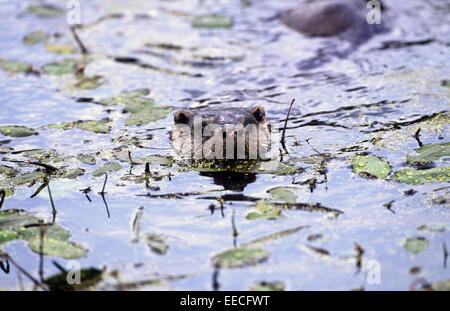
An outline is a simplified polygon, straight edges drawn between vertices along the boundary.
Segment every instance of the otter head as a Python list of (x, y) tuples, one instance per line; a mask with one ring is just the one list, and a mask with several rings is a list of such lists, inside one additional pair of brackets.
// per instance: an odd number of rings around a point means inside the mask
[(186, 157), (209, 159), (255, 159), (263, 156), (269, 147), (270, 141), (270, 126), (267, 121), (264, 108), (260, 106), (255, 106), (251, 108), (206, 109), (190, 111), (182, 110), (176, 112), (174, 116), (174, 126), (171, 133), (171, 139), (175, 150)]

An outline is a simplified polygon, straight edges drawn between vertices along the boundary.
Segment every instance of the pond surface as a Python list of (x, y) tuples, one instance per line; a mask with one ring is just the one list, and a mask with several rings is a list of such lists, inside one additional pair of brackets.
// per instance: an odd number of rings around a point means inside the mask
[[(449, 58), (450, 6), (443, 0), (386, 1), (392, 14), (384, 20), (392, 29), (367, 41), (346, 58), (317, 57), (346, 47), (346, 42), (335, 39), (308, 38), (288, 29), (275, 18), (278, 11), (295, 6), (301, 1), (81, 1), (82, 26), (75, 30), (89, 53), (83, 56), (66, 20), (65, 1), (44, 2), (57, 7), (40, 7), (44, 1), (11, 1), (0, 3), (0, 66), (0, 126), (20, 125), (24, 135), (13, 134), (17, 128), (4, 128), (0, 135), (0, 188), (6, 189), (0, 221), (0, 233), (12, 237), (0, 239), (1, 251), (9, 255), (10, 272), (0, 271), (0, 289), (33, 289), (35, 285), (17, 266), (39, 282), (72, 267), (105, 269), (102, 280), (89, 288), (102, 289), (246, 290), (265, 281), (288, 290), (406, 290), (450, 279), (447, 255), (450, 247), (449, 154)], [(273, 128), (283, 128), (290, 102), (295, 99), (286, 130), (286, 152), (275, 160), (290, 166), (291, 170), (258, 171), (245, 174), (205, 174), (179, 163), (171, 147), (169, 135), (175, 109), (217, 108), (263, 106)], [(214, 13), (224, 17), (220, 28), (194, 27), (197, 16)], [(226, 266), (219, 254), (235, 248), (242, 253), (237, 265)], [(426, 162), (410, 160), (423, 154), (415, 149), (432, 144), (441, 144), (429, 152)], [(297, 63), (316, 58), (323, 61), (315, 69), (299, 70)], [(133, 89), (143, 91), (128, 100), (104, 100)], [(70, 237), (44, 237), (57, 227), (70, 232)], [(380, 175), (358, 161), (366, 159), (385, 169)], [(44, 235), (43, 241), (20, 233), (34, 227)], [(19, 219), (26, 218), (19, 226), (13, 224), (7, 211), (15, 209)], [(435, 169), (436, 175), (417, 177), (417, 170)], [(260, 251), (243, 260), (247, 249)], [(55, 238), (61, 247), (51, 248)]]

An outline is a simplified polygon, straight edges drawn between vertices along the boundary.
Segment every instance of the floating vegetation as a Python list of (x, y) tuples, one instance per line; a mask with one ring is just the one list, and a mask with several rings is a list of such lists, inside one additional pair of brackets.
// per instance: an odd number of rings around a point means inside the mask
[(77, 61), (69, 59), (67, 59), (57, 62), (50, 63), (43, 66), (42, 69), (43, 73), (49, 75), (62, 75), (75, 73), (77, 69)]
[(371, 155), (365, 156), (356, 156), (353, 160), (353, 169), (355, 173), (365, 176), (378, 178), (381, 179), (385, 179), (389, 175), (390, 171), (390, 167), (388, 162), (382, 160), (375, 156)]
[(87, 154), (83, 155), (84, 154), (77, 156), (77, 159), (83, 163), (89, 165), (95, 165), (96, 163), (96, 159), (94, 155)]
[(125, 121), (125, 125), (129, 126), (134, 125), (144, 125), (156, 121), (165, 117), (171, 111), (168, 107), (157, 106), (153, 99), (146, 97), (150, 92), (148, 89), (140, 89), (122, 93), (109, 98), (104, 99), (99, 102), (100, 105), (111, 106), (121, 104), (126, 105), (123, 109), (123, 113), (129, 113), (130, 115)]
[(430, 144), (424, 145), (416, 150), (417, 155), (407, 155), (407, 162), (412, 165), (422, 164), (421, 165), (433, 162), (443, 157), (450, 157), (450, 141), (445, 143), (437, 144)]
[(33, 252), (40, 253), (50, 256), (56, 256), (68, 259), (81, 258), (85, 256), (87, 251), (81, 246), (69, 241), (70, 235), (68, 231), (56, 224), (43, 224), (39, 218), (27, 214), (20, 210), (12, 210), (0, 211), (0, 235), (4, 238), (0, 238), (3, 243), (18, 239), (22, 239), (27, 241), (30, 248)]
[(228, 172), (248, 174), (262, 174), (285, 175), (295, 174), (304, 170), (302, 168), (283, 163), (273, 160), (269, 161), (243, 160), (230, 161), (220, 160), (214, 161), (195, 161), (189, 164), (187, 169), (195, 170), (201, 172)]
[(224, 16), (216, 14), (207, 14), (203, 15), (197, 16), (193, 19), (192, 24), (193, 28), (211, 28), (209, 29), (218, 28), (230, 28), (233, 26), (233, 22), (231, 18)]
[(49, 36), (48, 34), (42, 31), (34, 31), (30, 33), (23, 38), (23, 42), (28, 45), (35, 45), (44, 42), (48, 40)]
[(230, 249), (213, 257), (212, 261), (214, 266), (217, 266), (225, 268), (240, 268), (255, 265), (267, 260), (270, 254), (266, 251), (262, 249), (249, 248), (243, 247), (238, 248)]
[(103, 273), (105, 271), (94, 268), (88, 268), (86, 269), (81, 269), (79, 272), (79, 283), (74, 280), (73, 284), (69, 284), (68, 280), (72, 277), (67, 271), (61, 273), (50, 277), (44, 280), (44, 283), (48, 286), (51, 291), (75, 291), (89, 289), (94, 289), (94, 286), (99, 283), (102, 279)]
[(395, 172), (392, 176), (392, 180), (408, 184), (417, 185), (428, 183), (439, 182), (446, 182), (450, 181), (450, 166), (445, 167), (439, 167), (428, 169), (419, 170), (415, 169), (405, 169)]
[(169, 246), (165, 243), (165, 239), (161, 236), (156, 234), (148, 234), (146, 237), (146, 242), (152, 251), (160, 255), (164, 255), (167, 251)]
[(11, 60), (4, 59), (0, 59), (0, 67), (5, 71), (12, 73), (30, 73), (34, 72), (33, 67), (29, 64), (23, 62)]
[(74, 54), (76, 51), (76, 49), (72, 46), (67, 45), (63, 44), (58, 44), (54, 43), (56, 44), (49, 44), (45, 45), (45, 49), (50, 52), (57, 54), (62, 54), (66, 55), (67, 54)]
[(110, 172), (118, 171), (118, 170), (122, 169), (122, 165), (116, 162), (110, 162), (100, 167), (93, 172), (93, 176), (96, 177), (98, 177)]
[(18, 137), (26, 137), (39, 134), (35, 131), (35, 130), (25, 126), (18, 126), (15, 125), (11, 126), (0, 126), (0, 133), (5, 136)]
[(105, 118), (97, 121), (91, 120), (84, 120), (68, 122), (62, 122), (48, 125), (48, 128), (53, 129), (58, 129), (69, 130), (75, 128), (75, 127), (79, 129), (95, 133), (101, 133), (106, 134), (110, 132), (111, 128), (110, 124), (111, 120), (109, 118)]
[(418, 227), (417, 230), (421, 231), (436, 232), (445, 232), (450, 229), (450, 224), (438, 223), (433, 223), (429, 224), (425, 224)]
[(249, 291), (284, 291), (285, 289), (285, 287), (283, 283), (281, 282), (272, 282), (262, 281), (258, 283), (253, 285), (249, 288)]
[(101, 75), (96, 75), (88, 77), (89, 76), (82, 75), (78, 75), (76, 79), (75, 79), (71, 82), (70, 87), (73, 88), (85, 90), (89, 90), (96, 89), (105, 83), (104, 77)]
[(47, 18), (51, 18), (61, 16), (64, 14), (64, 10), (56, 6), (48, 4), (43, 4), (39, 5), (32, 5), (27, 7), (26, 12), (32, 14), (39, 16), (37, 17)]
[(417, 254), (427, 249), (429, 244), (427, 240), (423, 237), (416, 237), (414, 238), (408, 238), (405, 243), (404, 246), (405, 249), (415, 254)]
[(251, 220), (256, 219), (264, 218), (265, 219), (275, 219), (281, 217), (281, 209), (280, 207), (276, 207), (272, 205), (268, 202), (264, 200), (261, 200), (257, 201), (253, 209), (254, 211), (247, 213), (246, 218)]

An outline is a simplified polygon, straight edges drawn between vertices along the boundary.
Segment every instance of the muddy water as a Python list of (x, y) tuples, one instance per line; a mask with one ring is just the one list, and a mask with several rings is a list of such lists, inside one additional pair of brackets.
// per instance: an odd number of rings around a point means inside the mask
[[(0, 125), (22, 125), (35, 129), (39, 135), (18, 138), (0, 136), (3, 160), (0, 164), (16, 168), (21, 172), (35, 171), (37, 166), (7, 161), (24, 150), (36, 149), (55, 150), (64, 160), (48, 162), (58, 168), (83, 168), (84, 174), (72, 179), (52, 177), (49, 184), (57, 213), (54, 222), (70, 232), (70, 239), (88, 251), (85, 257), (76, 259), (82, 268), (94, 267), (119, 272), (121, 282), (137, 282), (154, 278), (160, 282), (135, 287), (145, 289), (210, 290), (217, 286), (223, 290), (244, 290), (261, 281), (279, 281), (289, 290), (321, 290), (328, 289), (407, 290), (418, 277), (430, 283), (448, 280), (449, 272), (443, 245), (450, 247), (450, 213), (448, 201), (448, 182), (433, 182), (417, 185), (364, 177), (354, 173), (351, 159), (358, 153), (371, 154), (388, 161), (392, 172), (411, 167), (405, 158), (422, 144), (448, 142), (449, 89), (442, 81), (449, 78), (449, 5), (442, 1), (386, 1), (392, 14), (381, 22), (389, 23), (391, 31), (373, 38), (343, 60), (332, 56), (312, 70), (299, 70), (297, 63), (344, 48), (347, 43), (333, 39), (311, 39), (294, 32), (273, 18), (279, 10), (292, 7), (297, 1), (102, 1), (83, 1), (81, 14), (83, 26), (77, 32), (90, 53), (84, 59), (67, 25), (65, 13), (49, 18), (25, 12), (38, 1), (13, 1), (1, 5), (0, 58), (30, 63), (41, 74), (0, 72)], [(156, 104), (172, 110), (213, 106), (221, 108), (262, 105), (272, 126), (282, 129), (290, 101), (296, 99), (287, 127), (286, 147), (289, 153), (278, 159), (303, 171), (289, 175), (254, 174), (237, 187), (232, 186), (239, 181), (216, 178), (177, 165), (150, 164), (152, 177), (147, 185), (136, 177), (144, 175), (145, 165), (130, 163), (126, 156), (117, 156), (117, 151), (129, 151), (134, 159), (156, 154), (170, 160), (173, 156), (168, 134), (173, 118), (173, 112), (140, 126), (125, 125), (128, 114), (122, 113), (123, 106), (102, 106), (98, 101), (123, 92), (147, 87)], [(262, 243), (261, 247), (271, 255), (264, 262), (243, 268), (215, 270), (211, 259), (221, 252), (271, 234), (305, 225), (303, 230)], [(275, 219), (250, 219), (246, 217), (258, 199), (271, 199), (267, 191), (275, 187), (294, 187), (298, 203), (316, 204), (343, 212), (338, 215), (317, 210), (281, 210), (282, 217)], [(44, 190), (30, 198), (43, 182), (32, 182), (14, 187), (14, 193), (6, 198), (2, 209), (21, 209), (50, 223), (53, 218), (48, 192)], [(74, 86), (75, 74), (61, 75), (42, 74), (41, 66), (68, 58), (85, 63), (84, 76), (102, 75), (102, 83), (91, 90)], [(1, 244), (1, 249), (38, 279), (40, 256), (32, 251), (22, 239)], [(109, 133), (95, 133), (75, 127), (69, 130), (49, 128), (49, 123), (109, 119)], [(192, 18), (205, 13), (215, 13), (232, 18), (233, 27), (213, 29), (193, 28)], [(44, 277), (60, 273), (53, 260), (65, 268), (70, 260), (48, 255), (43, 257)], [(0, 270), (0, 289), (20, 289), (16, 267), (7, 274)], [(109, 173), (103, 198), (100, 193), (106, 176), (94, 176), (95, 169), (109, 162), (120, 163), (121, 169)], [(150, 248), (145, 237), (156, 233), (169, 248), (161, 255)], [(34, 31), (42, 31), (50, 36), (46, 42), (30, 45), (24, 44), (23, 37)], [(45, 46), (54, 43), (72, 46), (75, 52), (65, 55), (52, 53)], [(406, 240), (417, 238), (427, 245), (416, 252), (405, 246)], [(94, 154), (97, 163), (90, 166), (74, 159), (79, 154)], [(304, 157), (316, 156), (319, 163), (324, 153), (328, 155), (325, 166), (304, 161)], [(445, 167), (449, 159), (444, 157), (427, 166)], [(32, 283), (22, 275), (25, 289), (32, 289)], [(358, 258), (355, 243), (365, 250)], [(90, 187), (89, 198), (79, 190)], [(309, 186), (313, 177), (317, 179), (313, 191)], [(413, 137), (420, 127), (419, 141)], [(434, 223), (442, 230), (430, 230)], [(417, 230), (425, 224), (428, 230)]]

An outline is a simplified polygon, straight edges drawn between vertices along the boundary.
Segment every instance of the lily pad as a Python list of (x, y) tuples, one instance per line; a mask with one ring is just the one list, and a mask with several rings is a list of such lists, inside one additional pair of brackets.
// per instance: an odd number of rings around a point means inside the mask
[(6, 183), (10, 185), (11, 186), (15, 186), (20, 185), (27, 184), (31, 182), (43, 182), (44, 178), (47, 174), (43, 171), (38, 171), (34, 172), (28, 172), (21, 175), (16, 176), (6, 180)]
[(27, 214), (20, 210), (8, 210), (6, 211), (0, 211), (0, 233), (4, 233), (3, 243), (9, 241), (16, 239), (22, 239), (27, 241), (31, 250), (37, 253), (41, 253), (41, 230), (43, 230), (44, 236), (42, 240), (42, 253), (45, 255), (62, 257), (67, 259), (80, 258), (85, 256), (87, 251), (82, 247), (68, 240), (70, 236), (69, 232), (56, 224), (44, 225), (45, 229), (40, 227), (40, 219), (34, 216)]
[(264, 200), (260, 200), (258, 201), (257, 201), (254, 207), (255, 212), (249, 212), (246, 216), (246, 218), (250, 220), (263, 218), (266, 219), (275, 219), (281, 217), (281, 208), (279, 207), (272, 206), (269, 201)]
[(405, 243), (404, 246), (405, 249), (415, 254), (419, 253), (427, 249), (428, 247), (428, 241), (423, 237), (416, 237), (414, 238), (408, 238)]
[(23, 38), (23, 42), (28, 45), (35, 45), (44, 42), (49, 38), (48, 34), (42, 31), (34, 31), (30, 33)]
[(67, 45), (63, 44), (47, 44), (45, 47), (46, 50), (53, 53), (58, 54), (74, 54), (76, 51), (74, 47), (72, 46)]
[(110, 132), (111, 128), (110, 124), (111, 120), (108, 118), (98, 120), (84, 120), (68, 122), (64, 122), (53, 124), (48, 125), (49, 128), (54, 129), (58, 129), (69, 130), (75, 127), (83, 130), (95, 133), (101, 133), (106, 134)]
[(82, 290), (90, 288), (94, 286), (102, 280), (103, 271), (95, 268), (89, 268), (87, 269), (83, 269), (79, 271), (80, 275), (80, 284), (69, 284), (67, 280), (71, 277), (68, 273), (61, 273), (50, 277), (44, 280), (44, 283), (48, 286), (50, 290), (55, 291), (63, 291)]
[[(42, 253), (48, 256), (56, 256), (61, 257), (67, 259), (73, 259), (85, 257), (87, 251), (81, 246), (69, 241), (61, 240), (55, 240), (51, 238), (44, 237), (43, 244)], [(29, 246), (31, 250), (39, 254), (40, 253), (41, 239), (39, 238), (35, 238), (29, 241)]]
[(353, 168), (354, 172), (363, 175), (371, 177), (375, 177), (381, 179), (385, 179), (388, 175), (390, 171), (390, 167), (388, 162), (382, 160), (375, 156), (371, 155), (365, 156), (356, 156), (353, 160)]
[(11, 174), (15, 172), (15, 169), (9, 166), (4, 165), (0, 165), (0, 175), (5, 174)]
[(73, 81), (72, 82), (70, 86), (73, 88), (81, 89), (86, 90), (90, 90), (95, 89), (99, 87), (105, 83), (104, 78), (102, 75), (96, 75), (89, 77), (84, 75), (80, 75)]
[(154, 234), (150, 234), (146, 236), (146, 241), (152, 251), (158, 254), (163, 255), (167, 252), (168, 246), (165, 242), (165, 239), (161, 236)]
[(197, 16), (193, 19), (192, 25), (193, 27), (198, 28), (230, 28), (233, 26), (233, 22), (231, 18), (224, 16), (216, 14), (207, 14), (203, 15)]
[(407, 158), (408, 163), (412, 165), (421, 164), (425, 164), (430, 163), (439, 159), (442, 157), (446, 157), (450, 156), (450, 142), (439, 144), (429, 144), (425, 145), (415, 150), (419, 155), (408, 155)]
[(14, 137), (26, 137), (30, 136), (38, 134), (35, 130), (24, 126), (0, 126), (0, 132), (2, 135)]
[(40, 17), (47, 18), (57, 17), (62, 15), (64, 14), (64, 10), (60, 8), (53, 5), (47, 4), (42, 4), (40, 5), (34, 5), (30, 6), (25, 10), (29, 13), (36, 15)]
[(95, 165), (96, 161), (96, 160), (95, 156), (87, 154), (85, 155), (81, 155), (77, 156), (77, 159), (83, 163), (89, 165)]
[(28, 73), (33, 72), (33, 69), (31, 65), (23, 62), (16, 61), (4, 59), (0, 59), (0, 67), (5, 71), (12, 73)]
[(136, 89), (138, 90), (127, 91), (129, 92), (124, 92), (114, 96), (104, 99), (99, 102), (98, 103), (105, 106), (112, 106), (122, 104), (130, 104), (133, 100), (150, 94), (150, 90), (148, 89)]
[(228, 250), (213, 257), (212, 261), (214, 266), (219, 266), (225, 268), (237, 268), (250, 266), (258, 264), (264, 261), (268, 258), (270, 254), (266, 251), (262, 249), (254, 248), (249, 248), (241, 247)]
[(109, 172), (112, 172), (120, 170), (122, 167), (122, 165), (116, 162), (110, 162), (112, 163), (108, 163), (102, 166), (93, 172), (93, 176), (98, 177), (103, 175)]
[(11, 231), (7, 229), (5, 230), (0, 230), (0, 245), (9, 241), (14, 240), (18, 238), (18, 236), (17, 232)]
[(74, 168), (76, 169), (72, 169), (66, 172), (62, 175), (62, 178), (73, 179), (77, 178), (79, 176), (83, 175), (85, 172), (86, 171), (80, 168)]
[(269, 282), (263, 281), (254, 285), (249, 288), (250, 291), (284, 291), (285, 289), (285, 287), (283, 283), (281, 282)]
[(165, 117), (171, 110), (167, 107), (157, 106), (154, 100), (146, 97), (151, 92), (147, 89), (139, 89), (125, 92), (102, 100), (98, 104), (109, 106), (117, 105), (121, 104), (125, 105), (123, 112), (131, 115), (125, 120), (125, 125), (129, 126), (134, 125), (141, 125), (156, 121)]
[(42, 67), (42, 71), (46, 74), (51, 75), (59, 75), (70, 74), (75, 72), (77, 68), (77, 62), (73, 60), (67, 59), (59, 62), (55, 62), (47, 64)]
[(432, 223), (430, 224), (422, 225), (417, 228), (417, 230), (421, 231), (436, 232), (443, 232), (447, 231), (450, 227), (450, 224), (438, 223)]
[(450, 181), (450, 166), (439, 168), (439, 167), (428, 169), (420, 170), (410, 169), (406, 169), (395, 172), (391, 178), (395, 181), (402, 182), (408, 184), (418, 185), (427, 183), (438, 182), (446, 182)]
[(287, 187), (283, 186), (281, 187), (276, 187), (268, 190), (267, 192), (270, 194), (272, 203), (273, 202), (291, 203), (294, 204), (298, 202), (304, 202), (308, 201), (311, 196), (311, 194), (305, 187), (301, 188), (295, 187)]

